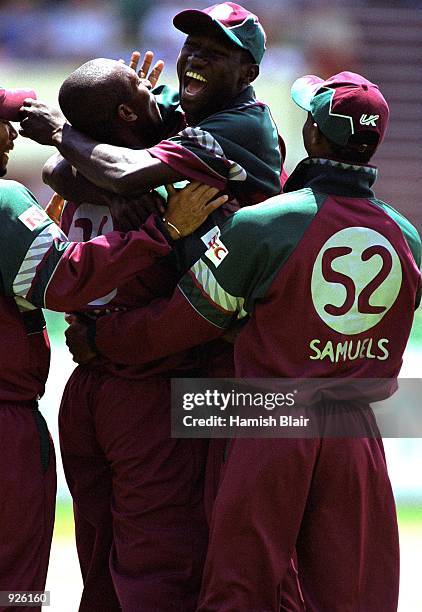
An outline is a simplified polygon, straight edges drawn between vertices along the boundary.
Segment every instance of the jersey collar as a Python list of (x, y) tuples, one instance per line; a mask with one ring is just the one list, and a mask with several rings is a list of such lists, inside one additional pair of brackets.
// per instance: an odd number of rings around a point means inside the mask
[(317, 158), (310, 157), (301, 161), (290, 176), (284, 187), (284, 192), (289, 192), (308, 187), (324, 193), (349, 197), (353, 197), (374, 198), (374, 193), (371, 188), (377, 177), (378, 170), (375, 166), (350, 164), (331, 159)]

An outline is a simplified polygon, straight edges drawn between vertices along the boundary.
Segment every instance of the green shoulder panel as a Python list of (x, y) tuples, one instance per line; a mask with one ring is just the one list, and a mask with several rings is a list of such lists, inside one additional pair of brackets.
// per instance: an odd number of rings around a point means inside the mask
[(419, 268), (421, 267), (422, 246), (421, 242), (421, 238), (416, 228), (412, 225), (408, 219), (391, 206), (383, 201), (374, 199), (372, 202), (381, 209), (395, 221), (400, 228), (409, 247), (416, 263)]
[(255, 104), (245, 105), (240, 108), (228, 109), (224, 112), (217, 113), (201, 122), (198, 127), (212, 135), (224, 151), (226, 158), (234, 160), (246, 170), (249, 179), (247, 183), (238, 180), (233, 181), (230, 188), (241, 191), (253, 189), (269, 196), (279, 193), (280, 189), (280, 176), (282, 163), (279, 146), (277, 129), (268, 109), (265, 105)]
[(3, 289), (7, 295), (13, 295), (13, 283), (30, 246), (36, 237), (48, 226), (53, 223), (33, 196), (24, 186), (17, 182), (9, 180), (0, 180), (0, 238), (2, 246), (0, 254), (0, 269), (3, 282)]
[(293, 193), (277, 196), (259, 205), (243, 208), (230, 218), (224, 226), (220, 235), (199, 262), (192, 267), (188, 275), (182, 280), (180, 287), (194, 308), (209, 321), (220, 327), (225, 327), (235, 315), (241, 317), (252, 312), (255, 301), (265, 296), (271, 283), (300, 241), (326, 197), (315, 193), (310, 189), (304, 189)]

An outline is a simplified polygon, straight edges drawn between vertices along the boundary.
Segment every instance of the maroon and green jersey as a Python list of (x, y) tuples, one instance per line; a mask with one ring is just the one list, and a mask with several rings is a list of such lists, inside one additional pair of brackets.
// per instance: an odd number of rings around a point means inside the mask
[[(173, 136), (148, 149), (149, 153), (191, 180), (207, 183), (236, 197), (242, 205), (258, 202), (279, 193), (281, 189), (281, 171), (285, 151), (283, 141), (279, 138), (276, 126), (266, 105), (256, 100), (253, 88), (249, 86), (234, 99), (229, 107), (208, 117), (194, 126), (186, 127)], [(170, 121), (172, 114), (176, 114), (179, 99), (176, 91), (164, 85), (154, 91), (165, 121)]]
[[(229, 215), (241, 205), (261, 200), (280, 192), (281, 167), (285, 150), (266, 104), (256, 101), (252, 87), (248, 88), (235, 99), (230, 107), (206, 119), (196, 126), (187, 128), (184, 122), (184, 115), (180, 108), (178, 92), (170, 87), (163, 86), (154, 90), (159, 105), (168, 139), (160, 142), (148, 151), (192, 180), (200, 180), (230, 192), (233, 197), (229, 204), (214, 212), (194, 234), (175, 244), (172, 259), (156, 263), (129, 283), (118, 288), (87, 305), (84, 310), (94, 311), (98, 317), (102, 314), (146, 305), (155, 298), (171, 294), (179, 278), (205, 251), (220, 231), (220, 227)], [(116, 228), (109, 208), (88, 203), (77, 204), (67, 201), (61, 220), (62, 227), (71, 241), (86, 240)], [(141, 368), (136, 364), (137, 343), (125, 333), (118, 333), (119, 341), (126, 355), (126, 368), (122, 368), (121, 364), (104, 356), (103, 365), (108, 371), (118, 372), (120, 376), (138, 377), (164, 370), (182, 369), (191, 365), (185, 354), (181, 353), (178, 358), (160, 362), (153, 358)], [(133, 353), (133, 363), (130, 357)]]
[(49, 348), (41, 307), (61, 311), (76, 309), (127, 281), (160, 257), (169, 253), (171, 249), (152, 218), (143, 226), (143, 231), (126, 233), (113, 232), (85, 243), (69, 242), (64, 234), (49, 218), (31, 193), (22, 185), (14, 181), (0, 180), (0, 232), (2, 247), (0, 258), (1, 286), (0, 297), (0, 321), (2, 342), (0, 356), (0, 401), (14, 401), (33, 400), (42, 395), (49, 365)]
[[(99, 321), (96, 340), (100, 351), (111, 352), (117, 361), (125, 357), (106, 340), (123, 325), (130, 336), (140, 338), (137, 360), (155, 358), (166, 350), (179, 350), (217, 337), (238, 318), (247, 321), (237, 338), (235, 348), (236, 374), (241, 377), (351, 377), (375, 378), (395, 377), (399, 371), (421, 290), (421, 241), (414, 227), (390, 206), (376, 199), (371, 188), (377, 173), (374, 167), (350, 165), (329, 160), (310, 158), (300, 164), (286, 184), (286, 193), (258, 205), (240, 210), (227, 221), (220, 234), (206, 252), (182, 279), (170, 302), (159, 302), (144, 310), (143, 318), (126, 313), (123, 320)], [(156, 341), (165, 337), (165, 346)]]

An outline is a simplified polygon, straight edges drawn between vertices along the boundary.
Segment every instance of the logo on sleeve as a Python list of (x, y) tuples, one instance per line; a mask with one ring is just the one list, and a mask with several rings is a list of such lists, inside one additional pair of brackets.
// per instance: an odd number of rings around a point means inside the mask
[(365, 227), (349, 227), (338, 232), (329, 238), (320, 251), (314, 264), (311, 283), (312, 298), (316, 310), (321, 319), (332, 329), (342, 334), (351, 335), (362, 333), (372, 328), (380, 322), (394, 304), (399, 294), (402, 282), (402, 269), (400, 260), (392, 244), (382, 235), (376, 231)]
[(229, 252), (226, 246), (222, 242), (219, 237), (221, 232), (219, 227), (215, 226), (200, 238), (209, 249), (205, 252), (205, 256), (217, 267), (218, 267)]
[(26, 227), (33, 231), (45, 223), (45, 221), (49, 219), (48, 215), (40, 208), (34, 205), (33, 205), (22, 213), (18, 218)]

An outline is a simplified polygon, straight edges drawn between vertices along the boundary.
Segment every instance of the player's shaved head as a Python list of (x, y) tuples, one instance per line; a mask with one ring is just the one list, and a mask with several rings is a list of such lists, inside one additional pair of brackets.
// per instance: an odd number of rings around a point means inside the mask
[(63, 83), (59, 92), (59, 103), (62, 111), (68, 121), (77, 129), (97, 140), (106, 142), (113, 138), (113, 125), (119, 104), (130, 104), (133, 98), (133, 90), (129, 78), (124, 78), (129, 68), (118, 61), (102, 58), (98, 58), (85, 63), (69, 75)]

